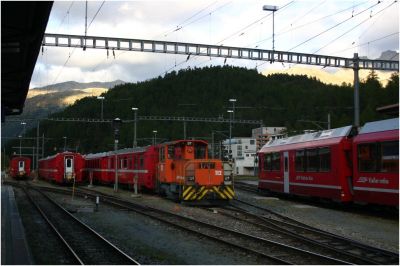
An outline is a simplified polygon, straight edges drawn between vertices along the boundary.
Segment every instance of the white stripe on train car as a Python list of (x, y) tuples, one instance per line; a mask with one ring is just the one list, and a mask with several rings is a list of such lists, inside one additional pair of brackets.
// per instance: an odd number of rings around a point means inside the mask
[(292, 183), (291, 181), (290, 185), (296, 186), (313, 187), (321, 188), (336, 189), (341, 189), (341, 186), (325, 185), (312, 184), (298, 183)]
[(387, 193), (399, 193), (399, 190), (393, 189), (385, 189), (379, 188), (363, 187), (353, 187), (353, 190), (364, 191), (378, 192)]

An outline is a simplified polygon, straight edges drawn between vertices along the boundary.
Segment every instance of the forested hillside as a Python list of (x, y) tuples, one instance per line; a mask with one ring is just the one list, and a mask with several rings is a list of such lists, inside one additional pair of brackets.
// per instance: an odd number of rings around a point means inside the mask
[[(226, 66), (183, 70), (150, 80), (133, 84), (121, 84), (104, 94), (104, 118), (113, 119), (117, 117), (123, 120), (134, 118), (132, 107), (139, 107), (138, 115), (188, 116), (193, 117), (229, 117), (227, 110), (231, 108), (230, 98), (236, 98), (235, 119), (246, 119), (263, 120), (265, 126), (286, 126), (290, 132), (308, 129), (318, 129), (315, 125), (298, 121), (305, 120), (327, 121), (327, 113), (331, 114), (332, 128), (353, 124), (353, 88), (349, 83), (338, 86), (325, 84), (316, 79), (297, 75), (276, 74), (265, 77), (253, 70), (236, 67)], [(113, 146), (113, 132), (111, 124), (59, 122), (43, 121), (40, 130), (50, 139), (45, 142), (45, 154), (51, 154), (63, 148), (64, 143), (63, 136), (67, 136), (67, 147), (85, 153), (111, 150)], [(398, 103), (398, 74), (393, 75), (386, 87), (382, 87), (375, 74), (371, 72), (367, 79), (360, 84), (361, 123), (387, 118), (375, 112), (376, 107), (388, 104)], [(178, 122), (138, 121), (138, 145), (148, 145), (153, 135), (152, 130), (158, 130), (157, 138), (169, 140), (183, 137), (183, 124)], [(101, 102), (94, 97), (88, 97), (80, 100), (60, 113), (53, 114), (52, 117), (95, 118), (100, 118)], [(210, 138), (212, 130), (229, 130), (229, 124), (187, 123), (187, 137)], [(133, 123), (124, 123), (121, 128), (120, 147), (131, 147), (133, 140)], [(252, 125), (234, 125), (233, 136), (251, 136)], [(32, 130), (29, 135), (36, 136), (36, 130)]]

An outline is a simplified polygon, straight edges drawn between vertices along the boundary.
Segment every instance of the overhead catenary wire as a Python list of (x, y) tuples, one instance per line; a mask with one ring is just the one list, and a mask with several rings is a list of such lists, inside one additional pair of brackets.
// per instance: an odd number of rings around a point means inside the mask
[[(52, 84), (55, 84), (59, 77), (63, 71), (64, 68), (68, 63), (70, 59), (75, 51), (77, 47), (73, 47), (75, 48), (69, 54), (66, 60), (60, 70), (55, 79), (54, 79)], [(105, 0), (104, 0), (96, 12), (88, 27), (87, 28), (88, 31), (92, 23), (103, 6), (105, 2)]]
[(394, 32), (376, 39), (360, 44), (343, 49), (332, 53), (333, 55), (336, 54), (352, 49), (362, 46), (367, 45), (371, 43), (385, 39), (395, 35), (397, 35), (400, 33), (398, 32)]
[[(314, 54), (318, 52), (323, 49), (332, 44), (339, 39), (345, 35), (366, 22), (371, 19), (371, 16), (368, 16), (365, 20), (361, 21), (361, 22), (348, 30), (334, 39), (330, 41), (325, 45), (317, 50), (312, 54)], [(386, 10), (394, 4), (397, 2), (395, 0), (394, 2), (382, 9), (377, 12), (374, 16), (377, 15), (385, 10)]]
[(291, 51), (298, 47), (299, 47), (312, 40), (333, 29), (341, 25), (357, 16), (374, 7), (380, 4), (382, 2), (378, 1), (377, 3), (369, 7), (354, 15), (342, 21), (327, 29), (315, 35), (300, 43), (288, 50), (289, 51)]
[[(242, 31), (247, 29), (254, 25), (263, 20), (269, 16), (271, 16), (271, 13), (269, 13), (269, 14), (257, 19), (234, 33), (224, 38), (215, 44), (219, 44), (223, 45), (222, 42), (233, 37), (234, 35), (235, 37), (237, 33), (242, 32)], [(168, 70), (162, 73), (166, 73), (165, 74), (177, 67), (187, 62), (188, 62), (188, 60), (184, 60), (176, 64), (168, 69)], [(282, 6), (283, 7), (278, 10), (281, 11), (294, 2), (296, 1), (291, 1), (286, 4)], [(197, 56), (193, 56), (189, 59), (194, 60), (192, 59), (199, 57)], [(211, 58), (210, 61), (212, 60)]]

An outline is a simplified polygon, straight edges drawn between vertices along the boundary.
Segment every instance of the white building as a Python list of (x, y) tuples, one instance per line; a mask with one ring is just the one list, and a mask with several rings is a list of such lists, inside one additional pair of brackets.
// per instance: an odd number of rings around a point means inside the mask
[(278, 138), (276, 139), (282, 138), (286, 136), (286, 127), (262, 127), (258, 128), (252, 129), (252, 138), (256, 139), (257, 151), (263, 147), (270, 139), (273, 139)]
[[(231, 138), (231, 153), (235, 163), (235, 169), (234, 173), (237, 175), (254, 175), (254, 160), (256, 156), (256, 138)], [(223, 145), (225, 154), (228, 154), (229, 148), (229, 139), (223, 141)]]

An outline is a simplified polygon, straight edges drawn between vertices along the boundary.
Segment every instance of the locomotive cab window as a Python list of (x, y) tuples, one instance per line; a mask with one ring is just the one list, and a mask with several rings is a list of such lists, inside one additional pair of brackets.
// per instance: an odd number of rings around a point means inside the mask
[(280, 171), (281, 167), (281, 160), (280, 153), (278, 152), (274, 152), (276, 153), (272, 153), (272, 157), (271, 164), (272, 162), (271, 170), (274, 171)]
[(206, 145), (202, 144), (196, 144), (195, 147), (195, 159), (206, 159), (207, 148)]

